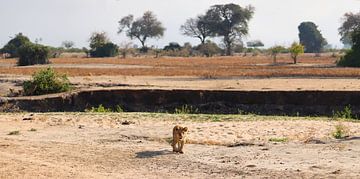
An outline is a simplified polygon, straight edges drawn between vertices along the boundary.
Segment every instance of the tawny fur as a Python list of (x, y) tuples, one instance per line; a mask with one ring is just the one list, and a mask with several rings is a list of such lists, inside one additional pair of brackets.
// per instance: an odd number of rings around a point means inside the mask
[(186, 141), (186, 134), (188, 130), (188, 128), (186, 127), (182, 127), (178, 125), (176, 125), (173, 129), (173, 139), (172, 143), (173, 151), (174, 152), (184, 153), (183, 150), (184, 145)]

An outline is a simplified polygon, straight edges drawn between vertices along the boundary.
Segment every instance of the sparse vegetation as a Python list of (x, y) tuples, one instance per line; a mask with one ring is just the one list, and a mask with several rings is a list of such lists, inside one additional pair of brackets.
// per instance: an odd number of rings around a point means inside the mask
[(115, 110), (111, 109), (113, 108), (108, 108), (104, 107), (101, 103), (98, 107), (92, 107), (91, 109), (85, 110), (86, 112), (99, 113), (107, 113), (116, 112), (120, 113), (125, 111), (123, 109), (120, 105), (116, 105)]
[(196, 108), (192, 106), (188, 105), (184, 105), (178, 108), (175, 108), (175, 114), (194, 114), (199, 112), (200, 111)]
[(32, 132), (36, 132), (38, 130), (34, 128), (32, 128), (28, 131)]
[(286, 49), (282, 46), (278, 45), (271, 47), (269, 50), (271, 57), (272, 55), (274, 65), (276, 62), (277, 64), (277, 58), (278, 54), (285, 50)]
[(335, 130), (332, 134), (333, 137), (337, 139), (343, 139), (347, 137), (349, 132), (348, 128), (342, 124), (341, 123), (335, 126)]
[(23, 84), (23, 89), (24, 95), (39, 95), (55, 93), (70, 91), (71, 87), (70, 83), (66, 75), (61, 75), (57, 73), (51, 68), (46, 68), (48, 69), (40, 70), (40, 71), (33, 74), (32, 79), (33, 80), (25, 81)]
[(333, 112), (333, 117), (336, 118), (349, 119), (353, 119), (355, 117), (352, 113), (351, 105), (348, 105), (347, 107), (346, 105), (342, 111), (339, 111)]
[(12, 131), (7, 134), (9, 135), (20, 135), (20, 131)]
[(270, 137), (269, 142), (274, 142), (281, 143), (288, 142), (288, 138), (284, 137), (280, 138), (271, 138)]

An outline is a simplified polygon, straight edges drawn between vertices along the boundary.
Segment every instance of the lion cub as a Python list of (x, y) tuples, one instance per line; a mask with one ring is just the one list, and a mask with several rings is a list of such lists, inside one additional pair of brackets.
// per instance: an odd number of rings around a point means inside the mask
[(176, 125), (173, 129), (173, 140), (172, 142), (173, 152), (178, 152), (182, 154), (184, 153), (183, 150), (184, 145), (186, 141), (186, 134), (188, 130), (188, 128), (186, 127), (182, 127), (178, 125)]

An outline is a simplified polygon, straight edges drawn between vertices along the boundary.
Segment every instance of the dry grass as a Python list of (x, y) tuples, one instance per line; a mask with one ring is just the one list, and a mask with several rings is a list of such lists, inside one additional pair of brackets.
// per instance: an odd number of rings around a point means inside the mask
[[(267, 56), (247, 57), (225, 57), (203, 58), (199, 57), (193, 58), (134, 58), (130, 59), (110, 58), (58, 58), (50, 60), (52, 64), (63, 64), (92, 65), (86, 68), (72, 67), (56, 67), (56, 71), (67, 74), (70, 76), (83, 76), (104, 75), (115, 76), (119, 75), (140, 76), (196, 76), (209, 78), (238, 76), (245, 77), (356, 77), (360, 76), (360, 69), (356, 68), (338, 68), (335, 66), (336, 58), (332, 58), (329, 54), (317, 58), (312, 55), (305, 55), (300, 57), (299, 64), (293, 65), (291, 58), (287, 55), (283, 55), (278, 58), (278, 64), (273, 66), (271, 58)], [(16, 60), (12, 59), (4, 59), (0, 61), (0, 74), (10, 74), (29, 75), (42, 68), (47, 66), (31, 67), (15, 67)], [(96, 68), (96, 64), (136, 65), (141, 65), (150, 66), (153, 68), (144, 68), (140, 67), (136, 68)]]

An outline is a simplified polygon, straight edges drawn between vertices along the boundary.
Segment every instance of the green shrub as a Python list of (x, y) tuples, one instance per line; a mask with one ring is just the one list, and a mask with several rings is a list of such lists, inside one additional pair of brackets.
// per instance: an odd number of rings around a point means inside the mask
[(90, 109), (85, 111), (87, 112), (102, 113), (112, 112), (113, 111), (109, 108), (105, 108), (101, 103), (98, 107), (93, 107)]
[(345, 107), (342, 111), (339, 111), (333, 112), (333, 117), (335, 118), (350, 119), (354, 118), (354, 115), (352, 114), (352, 110), (350, 105), (346, 106)]
[(184, 105), (180, 107), (175, 109), (175, 114), (191, 114), (198, 113), (199, 110), (196, 108), (192, 106), (186, 105)]
[(119, 53), (119, 49), (117, 45), (110, 42), (107, 43), (102, 45), (101, 45), (91, 50), (90, 53), (91, 57), (113, 57), (118, 55)]
[(343, 139), (347, 137), (348, 136), (348, 132), (349, 132), (347, 127), (342, 124), (339, 124), (335, 126), (335, 130), (332, 134), (333, 137), (337, 139)]
[(18, 50), (19, 59), (18, 60), (18, 64), (19, 66), (23, 66), (39, 64), (48, 64), (49, 62), (48, 58), (49, 56), (49, 51), (50, 51), (48, 47), (42, 45), (29, 43), (25, 43), (27, 44), (21, 46)]
[(274, 142), (281, 143), (288, 142), (288, 138), (270, 138), (269, 140), (270, 142)]
[(66, 75), (61, 75), (56, 73), (53, 69), (49, 68), (42, 70), (38, 72), (34, 73), (32, 77), (33, 79), (29, 81), (25, 81), (23, 85), (24, 93), (24, 95), (39, 95), (55, 93), (69, 91), (71, 87), (70, 83)]

